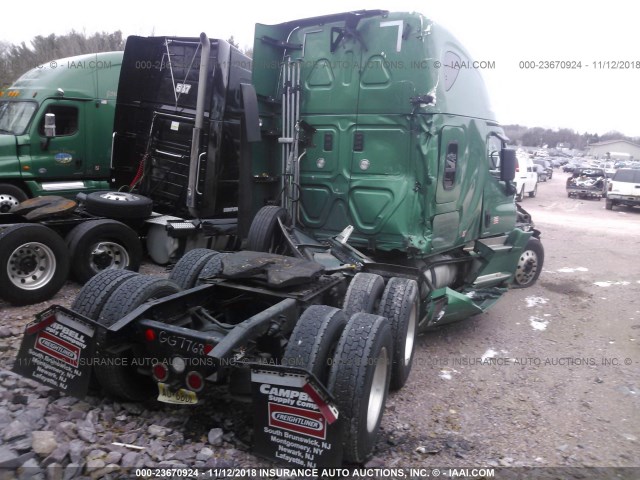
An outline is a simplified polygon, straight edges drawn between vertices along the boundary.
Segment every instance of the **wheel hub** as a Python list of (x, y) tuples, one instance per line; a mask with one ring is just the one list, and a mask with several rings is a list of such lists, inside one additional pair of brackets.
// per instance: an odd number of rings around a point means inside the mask
[(139, 200), (140, 197), (129, 193), (123, 192), (108, 192), (100, 195), (99, 197), (107, 200), (127, 202)]
[(31, 274), (35, 270), (38, 265), (38, 261), (35, 256), (32, 252), (31, 252), (19, 258), (18, 263), (18, 273)]
[(13, 195), (2, 194), (0, 197), (0, 213), (5, 213), (9, 212), (12, 207), (17, 205), (20, 203)]
[(515, 277), (517, 282), (522, 285), (528, 284), (534, 277), (538, 267), (538, 261), (537, 254), (531, 250), (525, 250), (519, 260)]
[(127, 250), (120, 244), (113, 242), (101, 242), (92, 247), (90, 263), (92, 269), (97, 272), (107, 269), (124, 269), (129, 266), (130, 262), (129, 256)]
[(47, 246), (38, 242), (30, 242), (22, 245), (15, 249), (10, 256), (7, 265), (7, 272), (11, 283), (20, 288), (26, 290), (36, 290), (49, 282), (54, 276), (56, 269), (56, 260), (53, 251)]

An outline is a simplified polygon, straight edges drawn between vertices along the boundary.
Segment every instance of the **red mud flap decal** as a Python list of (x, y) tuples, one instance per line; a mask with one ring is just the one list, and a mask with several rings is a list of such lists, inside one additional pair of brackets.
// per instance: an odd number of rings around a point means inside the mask
[(61, 307), (54, 307), (39, 314), (35, 320), (26, 326), (23, 340), (13, 367), (14, 372), (70, 395), (82, 398), (87, 394), (93, 361), (93, 337), (96, 329), (92, 324), (81, 319), (71, 312)]
[(255, 413), (254, 420), (254, 453), (280, 463), (287, 463), (297, 467), (322, 469), (339, 467), (342, 463), (342, 445), (338, 417), (338, 412), (325, 388), (308, 372), (302, 369), (282, 366), (255, 364), (251, 366), (251, 375)]

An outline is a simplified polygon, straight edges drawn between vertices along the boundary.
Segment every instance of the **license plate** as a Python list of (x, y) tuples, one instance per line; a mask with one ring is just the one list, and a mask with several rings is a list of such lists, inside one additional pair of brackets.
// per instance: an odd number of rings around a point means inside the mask
[(167, 385), (163, 383), (158, 383), (159, 394), (157, 400), (164, 403), (188, 405), (197, 404), (198, 400), (195, 392), (184, 389), (181, 389), (174, 391)]

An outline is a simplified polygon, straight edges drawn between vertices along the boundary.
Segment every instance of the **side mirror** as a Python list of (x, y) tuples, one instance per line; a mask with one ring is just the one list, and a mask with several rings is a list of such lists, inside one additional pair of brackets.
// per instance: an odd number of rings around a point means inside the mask
[(44, 133), (46, 138), (54, 138), (56, 135), (56, 129), (55, 114), (51, 113), (46, 113), (44, 121)]
[(49, 146), (50, 140), (56, 136), (56, 131), (55, 114), (51, 113), (46, 113), (44, 120), (44, 133), (45, 139), (40, 141), (42, 150), (48, 150)]
[(503, 148), (500, 153), (500, 180), (507, 182), (511, 182), (515, 177), (517, 160), (516, 159), (516, 154), (515, 150), (507, 148)]
[(516, 157), (516, 153), (514, 149), (502, 148), (500, 154), (500, 180), (505, 182), (505, 194), (509, 196), (516, 194), (516, 188), (513, 182), (515, 177), (517, 161)]

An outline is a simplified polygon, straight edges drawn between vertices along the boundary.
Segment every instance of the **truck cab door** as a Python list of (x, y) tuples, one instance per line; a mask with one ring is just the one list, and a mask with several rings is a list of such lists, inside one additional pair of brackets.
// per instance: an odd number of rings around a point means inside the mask
[(469, 120), (462, 117), (454, 117), (456, 125), (446, 125), (441, 128), (439, 135), (438, 158), (438, 171), (436, 185), (435, 205), (433, 206), (432, 229), (432, 248), (434, 252), (446, 250), (461, 245), (474, 238), (478, 228), (482, 192), (478, 178), (481, 163), (475, 154), (469, 154), (476, 151), (475, 145), (469, 145), (475, 139), (467, 134), (468, 128), (466, 124)]
[[(86, 109), (90, 105), (86, 102), (81, 102), (65, 100), (49, 100), (43, 104), (31, 127), (30, 136), (30, 157), (21, 157), (21, 165), (24, 177), (43, 182), (61, 180), (80, 180), (85, 176), (87, 165), (86, 152), (85, 125)], [(54, 138), (46, 138), (44, 129), (45, 117), (49, 113), (55, 114), (56, 131)]]
[(486, 145), (486, 160), (487, 180), (484, 184), (483, 200), (482, 205), (482, 214), (481, 237), (486, 237), (501, 234), (511, 230), (515, 226), (516, 212), (513, 194), (509, 193), (508, 188), (504, 181), (500, 181), (500, 152), (503, 147), (503, 142), (498, 136), (490, 134), (487, 138)]

